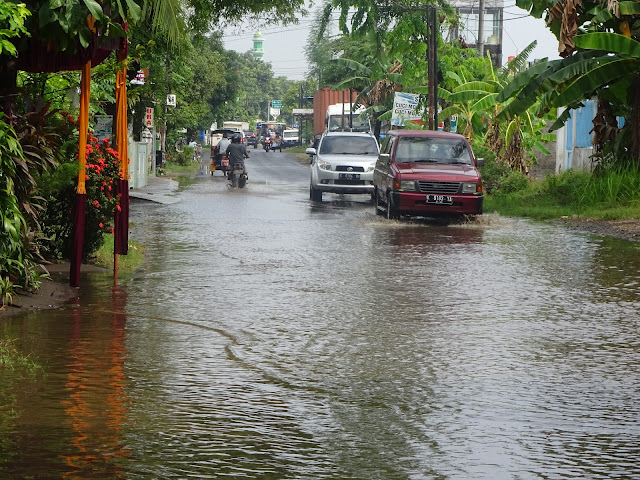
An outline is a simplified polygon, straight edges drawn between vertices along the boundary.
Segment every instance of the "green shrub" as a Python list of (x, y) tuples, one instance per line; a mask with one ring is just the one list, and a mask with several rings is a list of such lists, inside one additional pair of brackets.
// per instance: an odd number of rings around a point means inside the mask
[(484, 166), (480, 167), (480, 171), (484, 186), (485, 191), (490, 194), (499, 188), (503, 178), (511, 173), (511, 169), (507, 166), (500, 163), (495, 160), (495, 155), (486, 148), (487, 152), (485, 157), (481, 157), (480, 153), (475, 154), (477, 158), (485, 158)]
[(561, 205), (568, 205), (574, 203), (579, 203), (583, 197), (587, 186), (591, 178), (591, 174), (587, 172), (574, 171), (570, 169), (555, 176), (547, 176), (542, 185), (541, 192), (552, 197)]
[(498, 179), (499, 184), (498, 186), (501, 193), (510, 193), (519, 192), (527, 189), (529, 185), (529, 178), (521, 172), (515, 171), (511, 171), (507, 174), (502, 176)]
[(178, 165), (185, 166), (189, 165), (192, 163), (194, 156), (194, 148), (189, 146), (184, 146), (184, 150), (181, 152), (175, 152), (171, 155), (170, 160)]

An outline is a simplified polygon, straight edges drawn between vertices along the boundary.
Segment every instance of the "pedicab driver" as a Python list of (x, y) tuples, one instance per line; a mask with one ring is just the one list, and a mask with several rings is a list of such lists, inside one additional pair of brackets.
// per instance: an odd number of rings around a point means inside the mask
[(230, 170), (232, 170), (235, 163), (241, 164), (243, 168), (243, 173), (246, 177), (247, 173), (246, 168), (244, 164), (244, 159), (249, 158), (249, 154), (244, 143), (241, 142), (241, 137), (238, 133), (232, 137), (232, 143), (227, 147), (226, 151), (229, 161)]

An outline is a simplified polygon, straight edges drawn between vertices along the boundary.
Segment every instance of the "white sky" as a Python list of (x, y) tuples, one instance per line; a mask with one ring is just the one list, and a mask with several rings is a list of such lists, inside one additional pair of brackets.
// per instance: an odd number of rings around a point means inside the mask
[[(308, 66), (304, 52), (311, 23), (314, 21), (312, 13), (301, 20), (299, 24), (285, 27), (278, 26), (266, 27), (260, 30), (264, 39), (263, 47), (265, 52), (264, 60), (271, 63), (275, 76), (284, 76), (293, 80), (303, 80), (308, 70)], [(527, 12), (515, 6), (515, 0), (505, 0), (503, 42), (503, 61), (506, 62), (509, 56), (518, 54), (535, 39), (538, 43), (536, 48), (529, 58), (531, 60), (547, 57), (551, 59), (559, 58), (557, 52), (558, 43), (555, 37), (545, 26), (544, 20), (527, 16)], [(254, 25), (251, 29), (241, 30), (237, 29), (224, 35), (225, 48), (241, 52), (245, 52), (253, 48), (253, 36), (256, 30)]]

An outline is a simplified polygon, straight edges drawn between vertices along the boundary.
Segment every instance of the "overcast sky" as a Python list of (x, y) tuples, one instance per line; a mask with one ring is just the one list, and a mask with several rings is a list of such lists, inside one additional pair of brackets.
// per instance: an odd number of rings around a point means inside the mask
[[(312, 15), (302, 19), (299, 24), (286, 27), (275, 26), (265, 27), (260, 30), (265, 40), (263, 45), (265, 54), (264, 60), (271, 63), (275, 76), (283, 76), (295, 80), (303, 80), (308, 70), (308, 66), (304, 51), (311, 24), (314, 20)], [(552, 33), (546, 28), (543, 20), (528, 16), (527, 12), (515, 6), (515, 0), (505, 0), (503, 43), (503, 62), (511, 55), (516, 55), (534, 40), (538, 40), (538, 45), (529, 59), (533, 60), (545, 57), (558, 58), (557, 49), (558, 42)], [(245, 52), (253, 48), (253, 37), (255, 29), (242, 31), (238, 29), (224, 36), (225, 48), (241, 52)]]

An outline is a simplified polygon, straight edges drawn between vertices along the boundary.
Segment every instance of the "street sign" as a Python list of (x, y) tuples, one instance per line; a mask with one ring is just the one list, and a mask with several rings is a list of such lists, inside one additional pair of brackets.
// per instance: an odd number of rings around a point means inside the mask
[(147, 107), (145, 113), (144, 126), (148, 128), (152, 128), (154, 125), (154, 109), (150, 107)]
[(281, 109), (282, 107), (282, 101), (280, 100), (272, 100), (272, 108), (275, 109)]
[(167, 97), (167, 103), (166, 101), (167, 106), (171, 106), (176, 107), (176, 95), (174, 94), (168, 94)]

